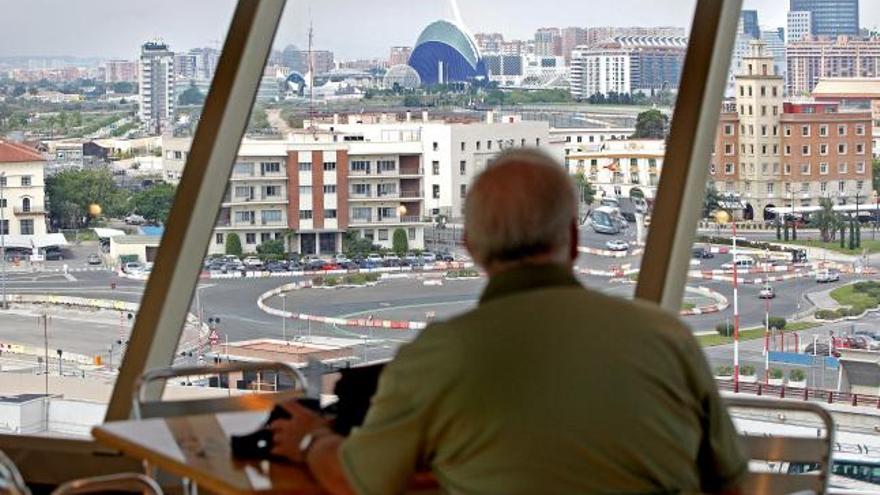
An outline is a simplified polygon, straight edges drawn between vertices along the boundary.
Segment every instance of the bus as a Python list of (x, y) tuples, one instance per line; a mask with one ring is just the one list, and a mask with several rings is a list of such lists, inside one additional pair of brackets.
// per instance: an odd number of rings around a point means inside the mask
[(620, 233), (624, 221), (619, 218), (619, 213), (617, 209), (609, 206), (601, 206), (591, 211), (589, 218), (590, 225), (596, 233), (613, 235)]

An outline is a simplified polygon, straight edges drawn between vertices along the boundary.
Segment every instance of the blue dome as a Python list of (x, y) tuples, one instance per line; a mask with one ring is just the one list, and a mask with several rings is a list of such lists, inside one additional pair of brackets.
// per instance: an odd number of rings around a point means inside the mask
[(423, 84), (430, 84), (463, 81), (487, 77), (487, 72), (474, 40), (458, 26), (448, 21), (439, 20), (429, 25), (422, 32), (417, 41), (408, 63), (412, 67), (417, 71)]

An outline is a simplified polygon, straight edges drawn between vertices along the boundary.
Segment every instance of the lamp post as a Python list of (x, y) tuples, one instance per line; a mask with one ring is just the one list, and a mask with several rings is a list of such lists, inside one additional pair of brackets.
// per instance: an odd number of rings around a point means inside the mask
[(734, 392), (738, 392), (739, 384), (739, 320), (738, 297), (737, 247), (736, 230), (736, 223), (733, 215), (725, 211), (721, 210), (716, 215), (716, 219), (717, 223), (722, 224), (731, 223), (732, 231), (733, 282), (733, 305), (734, 319), (733, 323), (734, 351)]
[(6, 184), (6, 176), (5, 172), (0, 172), (0, 277), (2, 277), (2, 309), (8, 308), (6, 273), (6, 255), (5, 240), (9, 232), (7, 221), (5, 218), (6, 201), (4, 192)]

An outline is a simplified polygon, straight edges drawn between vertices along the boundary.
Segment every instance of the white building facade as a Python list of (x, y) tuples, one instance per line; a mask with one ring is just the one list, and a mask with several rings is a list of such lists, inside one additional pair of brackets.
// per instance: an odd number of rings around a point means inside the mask
[(589, 149), (571, 153), (568, 157), (568, 161), (571, 165), (570, 174), (583, 173), (588, 181), (595, 189), (598, 198), (630, 198), (635, 190), (641, 191), (643, 197), (649, 199), (655, 198), (663, 163), (665, 145), (663, 140), (626, 140), (622, 141), (607, 141), (597, 149)]
[(175, 56), (163, 42), (151, 41), (142, 45), (140, 57), (139, 80), (139, 111), (138, 116), (152, 134), (160, 134), (166, 129), (170, 129), (175, 117)]
[(0, 140), (0, 210), (2, 210), (2, 222), (0, 222), (0, 234), (15, 236), (43, 236), (47, 233), (44, 188), (44, 158), (35, 150), (21, 144)]

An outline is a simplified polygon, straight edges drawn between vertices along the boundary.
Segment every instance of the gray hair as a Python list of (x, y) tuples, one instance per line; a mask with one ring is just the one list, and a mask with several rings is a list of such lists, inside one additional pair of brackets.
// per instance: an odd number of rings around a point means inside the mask
[(538, 255), (552, 255), (562, 262), (566, 261), (571, 240), (571, 223), (577, 219), (577, 204), (574, 183), (560, 164), (549, 155), (536, 149), (519, 148), (501, 153), (474, 181), (467, 196), (465, 207), (465, 227), (469, 249), (476, 262), (483, 265), (493, 262), (516, 262)]

